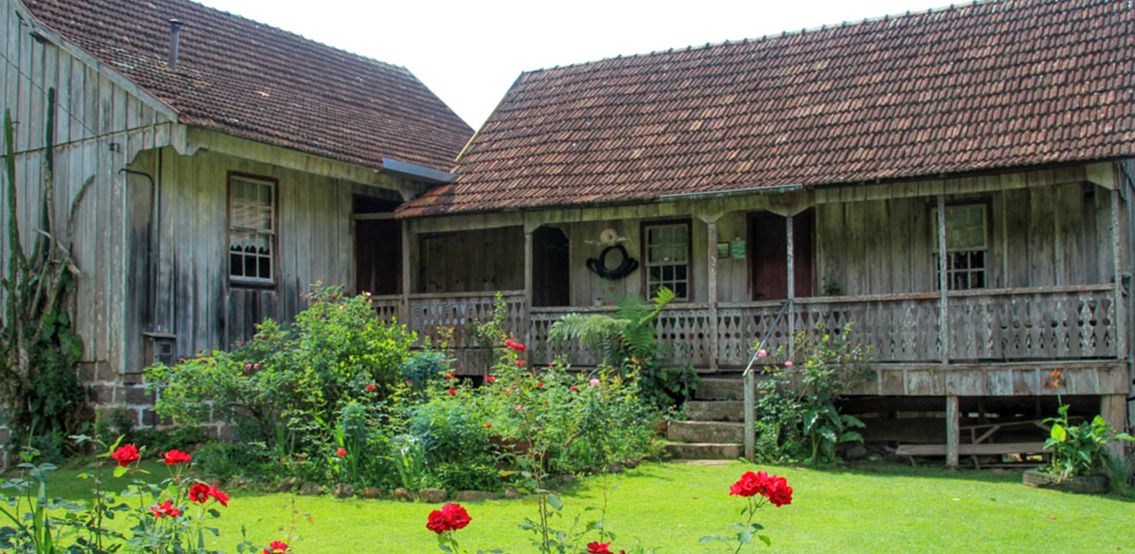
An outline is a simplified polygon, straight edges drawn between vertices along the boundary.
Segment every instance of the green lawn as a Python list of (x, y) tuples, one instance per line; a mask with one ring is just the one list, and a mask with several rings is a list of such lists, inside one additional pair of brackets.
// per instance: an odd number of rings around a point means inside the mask
[[(610, 500), (608, 526), (619, 535), (614, 547), (627, 548), (639, 540), (666, 553), (723, 552), (723, 545), (698, 545), (698, 537), (724, 530), (737, 519), (742, 500), (728, 495), (728, 488), (746, 469), (763, 470), (785, 476), (794, 490), (793, 503), (781, 508), (765, 507), (758, 516), (774, 543), (771, 549), (755, 543), (747, 551), (816, 553), (1021, 552), (1070, 553), (1135, 552), (1135, 503), (1111, 497), (1082, 496), (1026, 488), (1020, 484), (1020, 474), (867, 465), (843, 469), (809, 469), (747, 465), (733, 461), (716, 467), (649, 463), (619, 476), (592, 477), (564, 492), (565, 512), (572, 516), (583, 507), (601, 502), (603, 487), (621, 483)], [(231, 491), (232, 499), (222, 521), (220, 547), (232, 552), (243, 525), (254, 542), (265, 544), (280, 537), (279, 527), (292, 525), (287, 505), (294, 501), (297, 508), (314, 516), (314, 525), (298, 519), (299, 537), (292, 542), (300, 554), (360, 552), (422, 553), (439, 552), (434, 534), (425, 528), (428, 513), (439, 506), (383, 500), (342, 499)], [(457, 534), (466, 550), (500, 548), (508, 552), (533, 552), (527, 534), (516, 529), (517, 522), (536, 513), (534, 502), (501, 500), (465, 504), (473, 523)], [(58, 479), (74, 472), (59, 472)]]

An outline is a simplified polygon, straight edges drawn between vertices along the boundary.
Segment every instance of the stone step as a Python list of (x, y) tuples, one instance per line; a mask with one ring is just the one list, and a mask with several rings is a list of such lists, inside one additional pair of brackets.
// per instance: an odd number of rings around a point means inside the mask
[(742, 445), (738, 444), (706, 443), (670, 443), (665, 446), (665, 451), (670, 457), (681, 459), (732, 459), (742, 457)]
[(723, 443), (732, 442), (739, 443), (743, 442), (743, 423), (708, 421), (669, 421), (666, 438), (671, 441), (698, 443)]
[(735, 377), (703, 377), (700, 382), (695, 392), (695, 400), (743, 400), (743, 391), (742, 380), (739, 375)]
[(744, 401), (733, 401), (725, 400), (707, 401), (691, 400), (684, 403), (683, 409), (687, 419), (694, 421), (723, 421), (742, 422), (744, 418)]

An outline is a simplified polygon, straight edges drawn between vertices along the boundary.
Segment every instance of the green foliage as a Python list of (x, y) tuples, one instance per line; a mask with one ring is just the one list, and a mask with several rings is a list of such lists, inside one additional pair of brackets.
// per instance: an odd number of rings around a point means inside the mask
[[(230, 352), (214, 351), (169, 367), (159, 364), (146, 369), (146, 380), (150, 389), (159, 391), (157, 412), (189, 425), (217, 419), (236, 422), (246, 435), (242, 438), (278, 445), (286, 452), (324, 446), (329, 442), (342, 408), (354, 402), (373, 404), (383, 401), (403, 378), (399, 368), (410, 356), (410, 348), (416, 337), (401, 325), (387, 325), (377, 318), (367, 295), (343, 297), (338, 287), (313, 286), (308, 309), (297, 315), (294, 324), (283, 327), (270, 319), (259, 325), (255, 338)], [(286, 433), (279, 432), (279, 422), (286, 422)]]
[[(76, 269), (71, 259), (70, 250), (75, 211), (93, 180), (88, 178), (70, 204), (65, 230), (54, 229), (54, 185), (50, 155), (39, 184), (25, 183), (24, 188), (42, 191), (41, 203), (28, 220), (22, 217), (17, 202), (17, 176), (14, 163), (13, 124), (10, 112), (5, 109), (3, 125), (8, 246), (7, 274), (0, 278), (0, 286), (5, 292), (4, 318), (0, 325), (0, 409), (13, 432), (10, 446), (27, 442), (28, 437), (51, 435), (55, 444), (70, 445), (65, 439), (70, 434), (87, 431), (93, 419), (78, 381), (78, 365), (83, 349), (82, 339), (75, 333), (70, 311)], [(33, 237), (31, 253), (26, 252), (21, 241), (21, 220), (32, 228), (23, 232)], [(47, 112), (50, 118), (55, 109), (54, 89), (49, 89)], [(48, 132), (46, 151), (51, 153), (52, 139)]]
[(690, 366), (678, 366), (667, 359), (667, 352), (657, 341), (657, 332), (654, 323), (666, 305), (674, 299), (674, 292), (661, 286), (651, 304), (636, 295), (628, 295), (619, 301), (615, 315), (596, 314), (586, 315), (574, 313), (566, 315), (550, 327), (549, 340), (576, 340), (599, 351), (606, 366), (618, 368), (624, 377), (632, 377), (637, 380), (643, 397), (661, 409), (673, 408), (692, 395), (700, 379)]
[(1097, 415), (1089, 422), (1083, 422), (1078, 425), (1072, 425), (1068, 417), (1069, 405), (1061, 403), (1057, 417), (1044, 419), (1044, 423), (1051, 425), (1049, 438), (1045, 441), (1045, 448), (1052, 451), (1050, 464), (1045, 468), (1051, 473), (1058, 476), (1062, 479), (1075, 476), (1090, 475), (1104, 468), (1104, 460), (1110, 456), (1104, 448), (1111, 441), (1135, 441), (1131, 435), (1118, 432), (1109, 426), (1101, 416)]
[(840, 413), (836, 404), (845, 388), (856, 386), (871, 376), (868, 364), (870, 351), (853, 341), (853, 323), (831, 332), (821, 323), (809, 332), (800, 332), (796, 338), (796, 358), (801, 360), (791, 366), (765, 366), (766, 379), (758, 383), (760, 394), (755, 404), (761, 432), (757, 436), (763, 445), (776, 445), (770, 450), (758, 450), (758, 454), (766, 460), (801, 459), (811, 462), (830, 461), (836, 459), (836, 446), (846, 442), (862, 442), (862, 437), (854, 429), (864, 427), (863, 423), (855, 417)]

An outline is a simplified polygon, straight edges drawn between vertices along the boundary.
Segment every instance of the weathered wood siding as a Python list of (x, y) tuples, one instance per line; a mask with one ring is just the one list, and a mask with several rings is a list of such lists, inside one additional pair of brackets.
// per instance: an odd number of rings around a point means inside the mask
[(435, 233), (418, 235), (416, 286), (412, 290), (417, 293), (452, 292), (489, 292), (524, 289), (524, 236), (522, 228), (513, 226), (454, 233)]
[[(73, 249), (77, 266), (82, 272), (77, 281), (75, 327), (84, 340), (83, 362), (96, 362), (103, 367), (117, 367), (122, 361), (122, 345), (128, 319), (124, 313), (125, 217), (128, 191), (127, 178), (120, 172), (139, 151), (174, 142), (178, 132), (168, 109), (51, 32), (38, 27), (16, 1), (0, 0), (0, 110), (9, 109), (15, 122), (15, 154), (21, 239), (27, 249), (33, 241), (44, 190), (42, 186), (50, 90), (55, 93), (54, 136), (55, 229), (62, 233), (69, 204), (89, 177), (95, 178), (77, 212)], [(7, 264), (10, 247), (6, 231), (0, 239), (1, 267)], [(6, 205), (7, 182), (0, 189), (0, 204)], [(0, 225), (7, 229), (6, 209), (0, 212)]]
[[(249, 338), (254, 332), (254, 325), (267, 317), (287, 321), (307, 306), (302, 296), (316, 280), (352, 290), (354, 241), (350, 216), (354, 194), (377, 195), (378, 191), (351, 182), (202, 150), (191, 156), (183, 156), (168, 148), (142, 153), (131, 167), (155, 176), (160, 186), (160, 248), (154, 248), (156, 279), (156, 300), (148, 329), (177, 335), (177, 350), (180, 356), (194, 355), (197, 351), (225, 347)], [(228, 252), (228, 179), (231, 172), (277, 180), (277, 248), (275, 252), (275, 287), (259, 288), (232, 284), (227, 274)], [(134, 235), (142, 237), (149, 222), (149, 212), (135, 209), (130, 220)], [(146, 268), (147, 251), (133, 251), (131, 261), (135, 268)], [(143, 347), (140, 334), (128, 338), (137, 350)], [(146, 302), (140, 294), (133, 299), (135, 307)]]

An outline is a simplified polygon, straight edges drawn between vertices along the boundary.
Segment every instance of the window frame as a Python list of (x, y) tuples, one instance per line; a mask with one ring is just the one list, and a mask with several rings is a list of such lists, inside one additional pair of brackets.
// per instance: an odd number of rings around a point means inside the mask
[[(947, 213), (946, 223), (947, 245), (946, 251), (947, 265), (947, 291), (977, 290), (992, 288), (990, 284), (990, 276), (993, 266), (990, 256), (992, 249), (990, 218), (990, 206), (989, 202), (973, 201), (968, 201), (944, 205)], [(949, 216), (950, 210), (979, 209), (982, 216), (983, 243), (981, 248), (950, 248), (948, 244), (950, 231)], [(982, 285), (978, 287), (972, 286), (972, 277), (975, 272), (973, 268), (969, 267), (962, 269), (952, 267), (951, 253), (966, 253), (983, 252), (983, 265), (980, 270), (982, 277)], [(934, 263), (935, 290), (941, 290), (941, 281), (939, 256), (938, 227), (938, 206), (932, 206), (930, 212), (932, 228), (932, 246), (931, 251)], [(965, 272), (969, 286), (962, 288), (955, 288), (953, 276)]]
[(674, 303), (689, 303), (694, 302), (694, 296), (693, 237), (693, 228), (691, 219), (674, 219), (643, 221), (640, 224), (640, 244), (642, 275), (642, 283), (644, 295), (650, 297), (650, 284), (649, 235), (648, 230), (653, 227), (678, 226), (683, 225), (686, 229), (686, 283), (687, 289), (685, 298), (675, 296)]
[[(230, 285), (243, 288), (259, 288), (266, 289), (275, 288), (279, 272), (279, 245), (280, 241), (279, 216), (279, 180), (273, 177), (229, 170), (226, 176), (226, 243), (224, 262), (225, 271)], [(272, 229), (268, 232), (257, 230), (238, 229), (233, 226), (233, 185), (235, 178), (270, 185), (272, 191), (271, 212), (271, 220)], [(270, 254), (269, 267), (271, 274), (271, 278), (236, 276), (232, 274), (232, 259), (231, 245), (233, 232), (253, 232), (269, 235)]]

